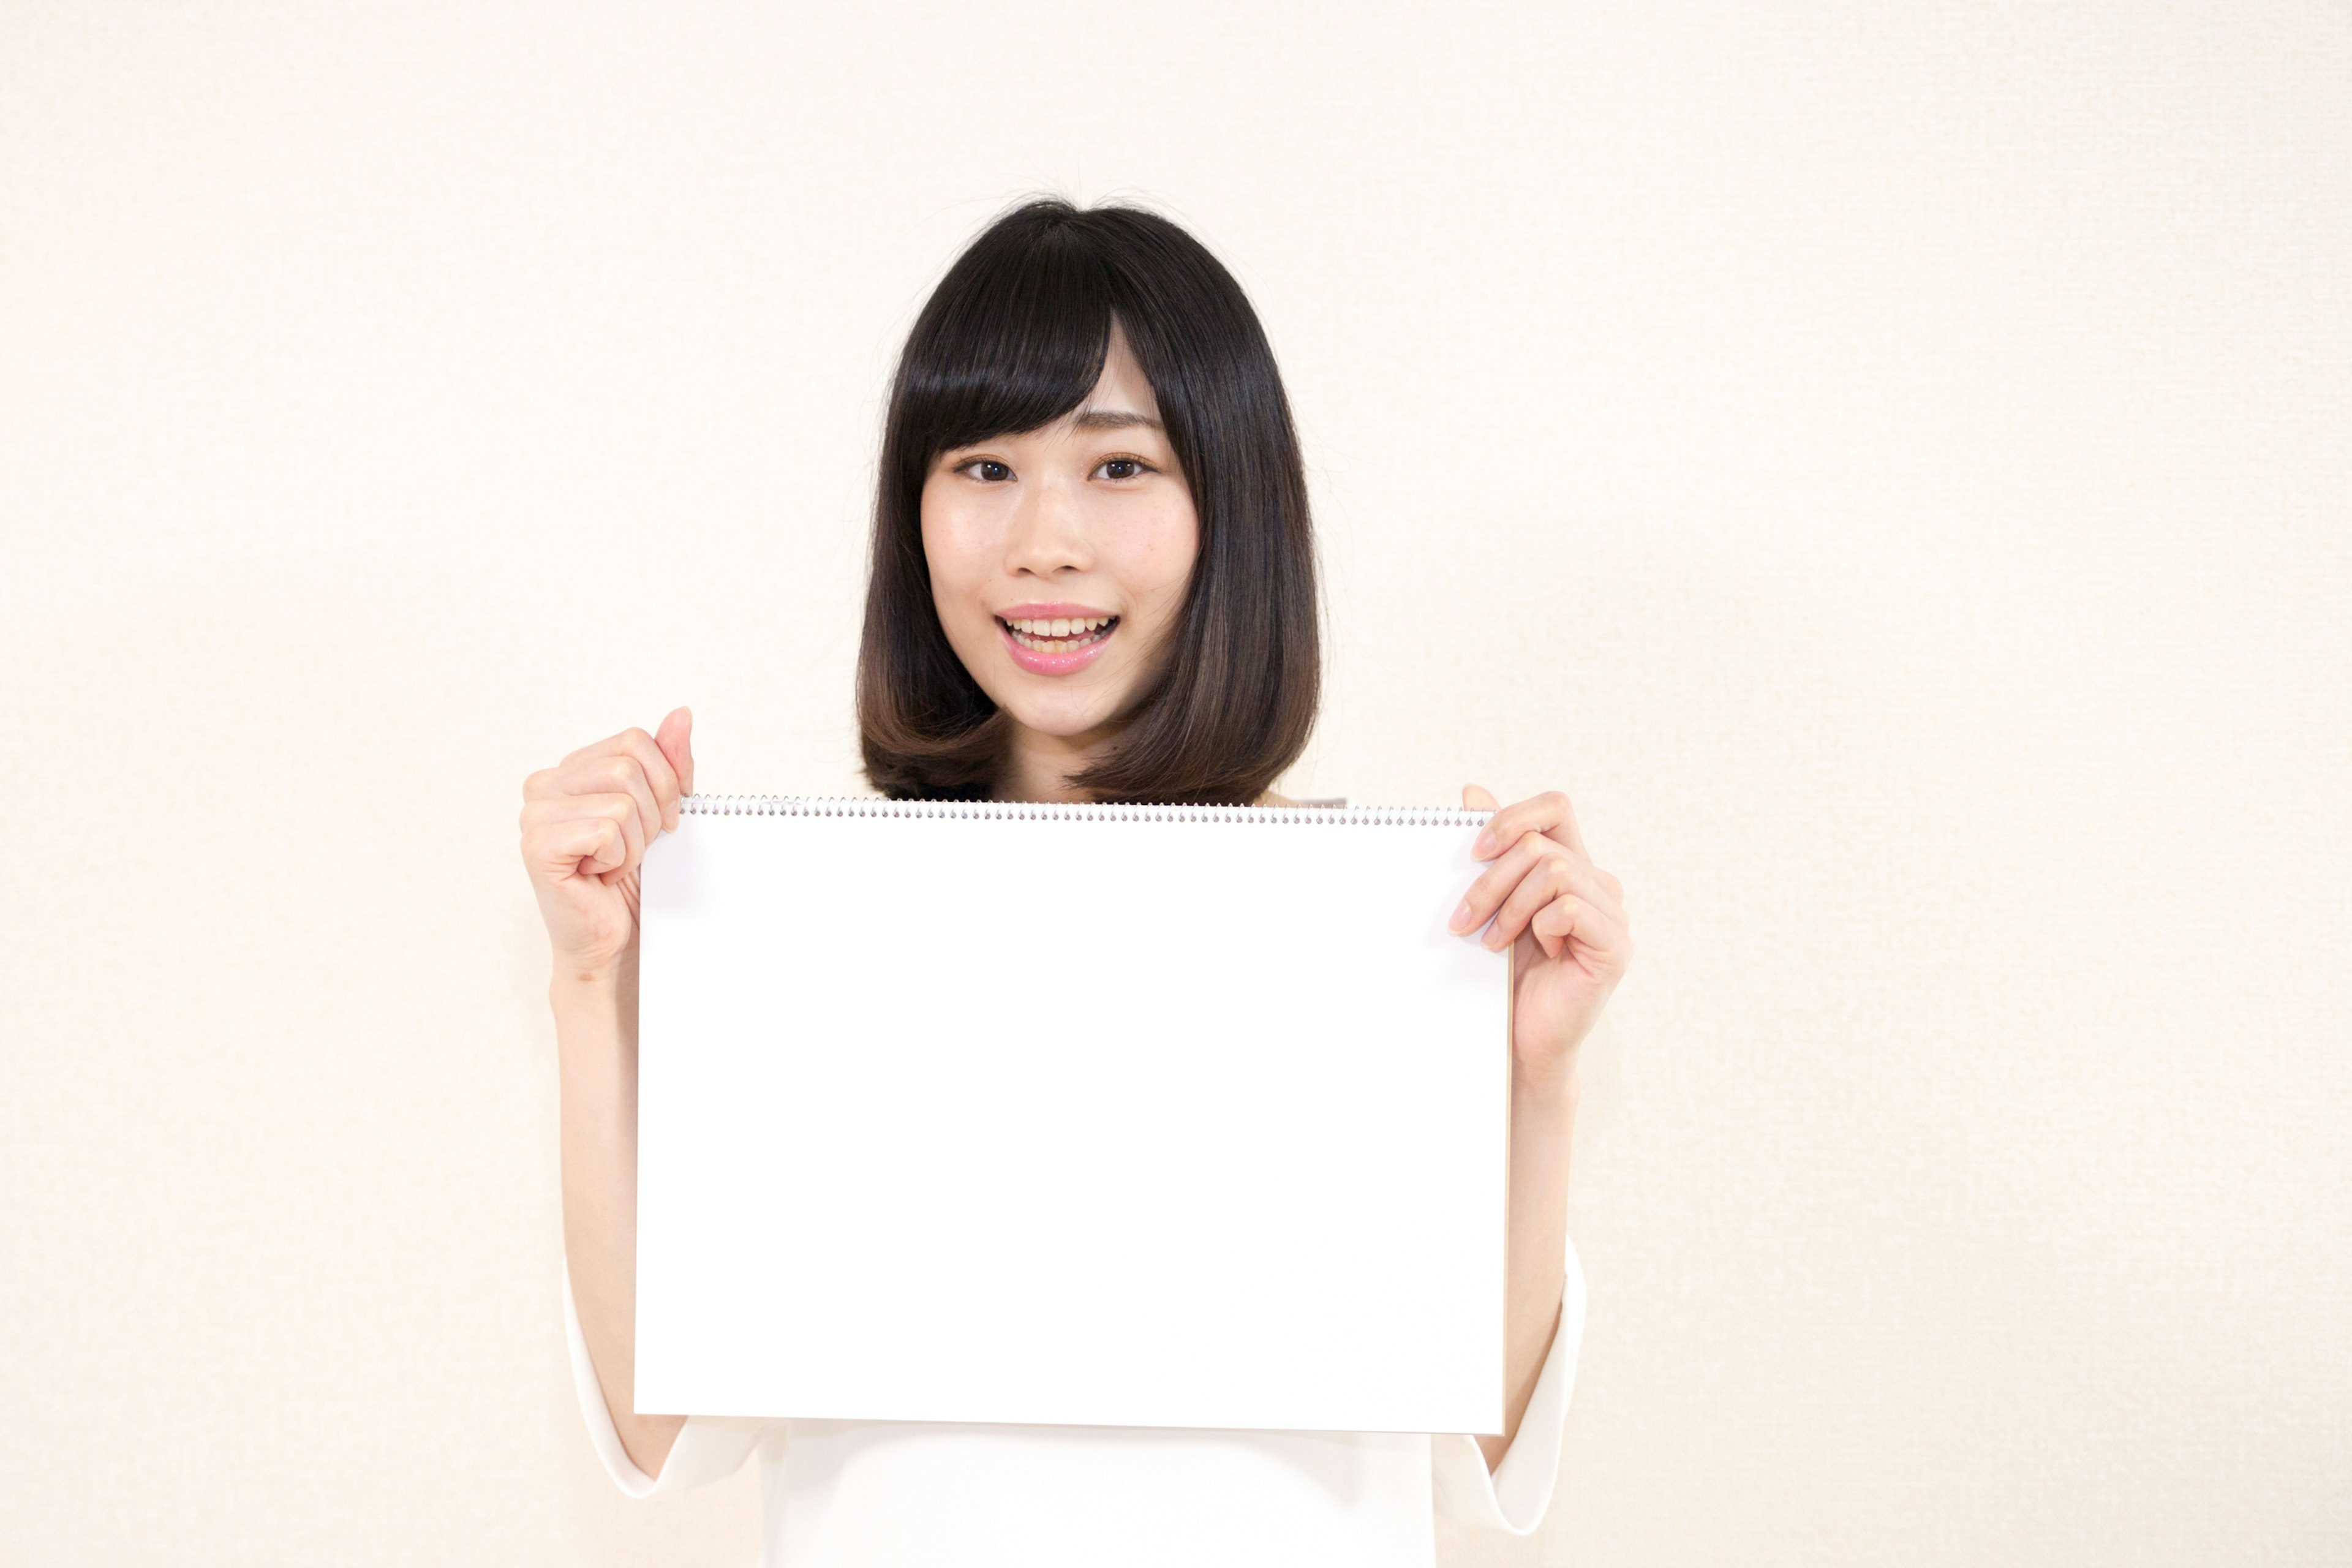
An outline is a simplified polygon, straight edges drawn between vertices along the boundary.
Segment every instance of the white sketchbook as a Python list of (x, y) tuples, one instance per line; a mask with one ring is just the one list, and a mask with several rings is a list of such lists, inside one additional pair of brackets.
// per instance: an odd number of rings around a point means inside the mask
[(1487, 812), (1362, 808), (1131, 806), (696, 797), (645, 858), (641, 961), (636, 1409), (719, 1416), (1498, 1434), (1503, 1426), (1510, 962), (1446, 923), (1480, 868), (1469, 847)]

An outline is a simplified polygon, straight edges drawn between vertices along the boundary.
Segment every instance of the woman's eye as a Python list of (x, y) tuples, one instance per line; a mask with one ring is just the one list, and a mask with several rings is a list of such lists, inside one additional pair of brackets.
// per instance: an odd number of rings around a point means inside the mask
[(1103, 463), (1097, 471), (1111, 479), (1125, 479), (1136, 477), (1144, 471), (1144, 466), (1139, 460), (1132, 458), (1112, 458)]
[(1011, 478), (1011, 470), (1008, 466), (995, 460), (979, 459), (962, 466), (963, 469), (982, 481), (994, 483), (1005, 481)]

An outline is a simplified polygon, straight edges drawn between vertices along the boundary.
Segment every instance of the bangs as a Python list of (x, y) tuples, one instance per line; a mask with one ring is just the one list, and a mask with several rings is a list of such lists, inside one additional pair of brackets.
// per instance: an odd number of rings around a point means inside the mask
[(908, 439), (904, 454), (926, 466), (943, 451), (989, 438), (1045, 426), (1077, 407), (1100, 379), (1112, 330), (1114, 284), (1109, 268), (1078, 232), (1066, 228), (1024, 237), (1024, 244), (976, 245), (944, 279), (908, 348), (900, 391)]

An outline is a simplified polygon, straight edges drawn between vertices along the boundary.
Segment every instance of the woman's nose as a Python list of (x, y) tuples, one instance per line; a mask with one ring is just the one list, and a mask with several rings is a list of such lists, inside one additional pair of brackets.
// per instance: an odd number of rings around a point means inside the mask
[(1062, 483), (1049, 480), (1029, 487), (1013, 513), (1007, 539), (1005, 566), (1012, 573), (1028, 572), (1044, 576), (1067, 566), (1083, 572), (1092, 564), (1082, 504)]

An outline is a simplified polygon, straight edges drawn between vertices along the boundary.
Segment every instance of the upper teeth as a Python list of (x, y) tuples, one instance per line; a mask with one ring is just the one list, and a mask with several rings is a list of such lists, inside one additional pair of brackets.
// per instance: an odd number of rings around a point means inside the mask
[(1097, 617), (1037, 619), (1011, 619), (1006, 623), (1015, 630), (1031, 637), (1058, 638), (1088, 634), (1108, 624), (1112, 617)]

